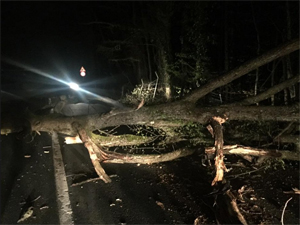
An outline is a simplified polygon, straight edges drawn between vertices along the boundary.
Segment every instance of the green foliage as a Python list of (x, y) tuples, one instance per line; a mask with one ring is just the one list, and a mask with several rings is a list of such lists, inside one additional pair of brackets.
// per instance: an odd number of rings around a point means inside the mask
[(205, 127), (201, 124), (193, 122), (189, 122), (189, 123), (175, 130), (178, 133), (183, 136), (185, 136), (191, 138), (197, 138), (204, 137), (206, 136), (205, 131), (207, 134), (207, 131)]
[(158, 103), (165, 102), (164, 91), (163, 87), (160, 85), (156, 85), (156, 82), (150, 82), (146, 83), (143, 83), (139, 85), (136, 85), (134, 89), (132, 90), (131, 94), (126, 94), (126, 95), (122, 100), (121, 98), (122, 103), (134, 105), (138, 106), (137, 105), (142, 101), (144, 101), (145, 105), (149, 105)]
[(168, 72), (171, 76), (173, 85), (180, 90), (175, 91), (182, 96), (184, 94), (206, 82), (207, 78), (207, 66), (209, 60), (207, 56), (207, 37), (204, 27), (206, 23), (205, 16), (205, 11), (204, 4), (199, 2), (194, 2), (190, 4), (185, 4), (180, 7), (181, 12), (177, 14), (181, 15), (182, 19), (179, 25), (180, 29), (180, 36), (176, 38), (180, 38), (180, 46), (173, 46), (174, 55), (172, 63), (169, 63), (168, 68)]
[(281, 159), (271, 158), (269, 159), (264, 161), (265, 171), (269, 169), (275, 170), (280, 169), (286, 170), (285, 169), (285, 162)]
[(266, 137), (266, 136), (273, 139), (281, 130), (280, 125), (279, 123), (275, 123), (272, 121), (242, 121), (244, 122), (236, 121), (228, 121), (228, 122), (224, 124), (224, 126), (225, 130), (230, 132), (230, 130), (234, 131), (235, 133), (239, 133), (243, 134), (243, 141), (245, 142), (249, 141), (253, 141), (254, 137), (262, 137), (262, 136)]
[(199, 59), (195, 58), (197, 57), (191, 53), (185, 53), (181, 52), (183, 53), (176, 53), (176, 61), (168, 67), (168, 72), (174, 76), (175, 77), (183, 81), (190, 83), (198, 81), (203, 84), (206, 80), (205, 73), (205, 63)]

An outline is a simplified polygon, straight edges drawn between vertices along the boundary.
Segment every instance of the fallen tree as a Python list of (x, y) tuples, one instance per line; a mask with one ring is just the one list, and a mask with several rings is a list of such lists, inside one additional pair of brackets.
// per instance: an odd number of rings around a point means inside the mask
[(123, 124), (127, 125), (134, 124), (151, 126), (159, 129), (164, 129), (167, 133), (171, 135), (173, 130), (191, 121), (206, 124), (214, 115), (232, 120), (266, 121), (299, 121), (299, 106), (298, 104), (290, 106), (278, 106), (274, 107), (270, 106), (234, 106), (206, 107), (198, 108), (183, 101), (173, 102), (173, 103), (157, 105), (142, 108), (138, 110), (134, 110), (125, 108), (102, 115), (95, 115), (72, 117), (66, 117), (49, 114), (45, 116), (38, 116), (32, 115), (27, 119), (29, 120), (33, 131), (40, 131), (51, 132), (53, 131), (70, 135), (76, 135), (76, 133), (73, 129), (71, 124), (74, 122), (78, 122), (84, 129), (91, 130), (101, 129), (101, 128), (118, 126)]
[[(234, 120), (255, 120), (264, 121), (268, 120), (285, 121), (298, 121), (300, 116), (298, 105), (281, 107), (259, 107), (253, 106), (243, 107), (239, 106), (233, 107), (208, 107), (204, 108), (190, 107), (186, 104), (182, 104), (180, 101), (164, 105), (157, 105), (149, 107), (144, 107), (138, 110), (124, 109), (110, 112), (103, 115), (95, 115), (75, 117), (60, 117), (56, 115), (37, 116), (31, 115), (28, 119), (31, 125), (33, 131), (57, 132), (76, 136), (78, 133), (82, 142), (88, 150), (93, 164), (97, 173), (102, 180), (107, 183), (111, 181), (109, 177), (102, 168), (101, 163), (144, 163), (148, 164), (169, 161), (181, 157), (193, 154), (194, 150), (181, 149), (174, 152), (158, 155), (135, 155), (123, 154), (106, 151), (101, 148), (102, 143), (98, 143), (96, 138), (91, 139), (93, 130), (119, 126), (123, 124), (135, 124), (154, 127), (165, 131), (164, 136), (169, 138), (176, 136), (176, 129), (183, 126), (191, 121), (200, 122), (204, 124), (212, 124), (215, 140), (215, 148), (217, 149), (215, 159), (216, 176), (212, 184), (213, 186), (218, 182), (223, 180), (224, 174), (227, 170), (224, 164), (223, 159), (224, 150), (223, 149), (222, 123), (229, 119)], [(262, 151), (250, 151), (246, 148), (238, 148), (232, 153), (232, 150), (227, 152), (233, 154), (264, 155), (279, 157), (283, 154), (278, 155), (271, 151), (262, 153)], [(287, 159), (293, 159), (297, 158), (297, 154), (292, 157), (288, 153)], [(223, 121), (218, 123), (214, 121)], [(218, 118), (217, 120), (212, 118)]]
[[(142, 156), (116, 153), (105, 150), (93, 135), (93, 131), (103, 129), (109, 127), (116, 127), (122, 125), (135, 125), (147, 127), (162, 131), (160, 135), (164, 137), (164, 140), (168, 140), (168, 144), (177, 143), (174, 141), (179, 136), (178, 129), (192, 122), (200, 123), (205, 125), (210, 124), (212, 128), (210, 132), (215, 137), (215, 162), (216, 176), (212, 184), (213, 185), (223, 180), (224, 174), (227, 170), (224, 164), (223, 159), (224, 150), (222, 124), (228, 120), (255, 121), (265, 121), (298, 122), (300, 117), (299, 108), (299, 104), (287, 106), (241, 106), (237, 105), (233, 106), (203, 107), (196, 106), (197, 100), (216, 88), (225, 85), (233, 80), (242, 76), (254, 69), (269, 62), (299, 49), (299, 39), (292, 41), (266, 53), (253, 60), (248, 62), (220, 77), (183, 99), (175, 102), (167, 103), (156, 105), (139, 107), (135, 109), (127, 107), (121, 107), (113, 110), (105, 114), (98, 114), (85, 116), (69, 117), (62, 116), (58, 114), (50, 114), (42, 116), (33, 115), (29, 112), (23, 114), (20, 120), (2, 118), (1, 123), (1, 134), (6, 134), (15, 131), (24, 130), (24, 126), (30, 126), (30, 131), (43, 132), (55, 132), (73, 136), (79, 135), (81, 141), (89, 151), (90, 157), (96, 171), (100, 178), (107, 183), (111, 181), (109, 177), (105, 172), (101, 165), (102, 162), (120, 163), (154, 163), (172, 160), (176, 158), (192, 154), (194, 150), (181, 149), (176, 152), (150, 156), (146, 155)], [(234, 154), (254, 154), (254, 152), (239, 149), (240, 153), (236, 150)], [(200, 134), (207, 138), (208, 131), (201, 130)], [(272, 90), (272, 94), (283, 89), (281, 87), (276, 89)], [(298, 82), (299, 78), (294, 78), (292, 82)], [(123, 140), (123, 145), (126, 145), (126, 140)], [(113, 135), (110, 142), (113, 142)], [(14, 121), (24, 121), (19, 123)], [(269, 156), (274, 156), (274, 154), (269, 154)]]

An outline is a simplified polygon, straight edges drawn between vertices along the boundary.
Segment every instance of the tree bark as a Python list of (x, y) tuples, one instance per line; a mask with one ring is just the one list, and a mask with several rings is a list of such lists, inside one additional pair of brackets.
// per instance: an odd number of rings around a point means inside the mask
[(223, 160), (224, 156), (223, 155), (223, 136), (222, 125), (226, 120), (226, 119), (219, 117), (213, 117), (210, 122), (213, 128), (213, 132), (215, 140), (215, 145), (214, 143), (215, 149), (215, 168), (216, 174), (214, 179), (212, 182), (212, 186), (214, 186), (218, 182), (222, 181), (224, 176), (224, 172), (227, 172), (227, 169)]
[(74, 136), (76, 135), (71, 125), (74, 121), (80, 123), (83, 128), (87, 130), (93, 130), (121, 125), (129, 125), (133, 124), (150, 126), (161, 129), (166, 130), (182, 126), (189, 122), (208, 123), (209, 119), (214, 116), (226, 117), (230, 120), (272, 121), (299, 121), (300, 116), (299, 105), (278, 107), (266, 106), (242, 106), (206, 107), (200, 108), (192, 106), (188, 103), (180, 101), (167, 104), (144, 107), (138, 110), (128, 110), (115, 113), (111, 112), (104, 115), (95, 115), (72, 117), (67, 117), (51, 115), (43, 116), (31, 116), (29, 119), (33, 131), (56, 132)]
[(195, 91), (184, 99), (188, 102), (197, 102), (197, 100), (203, 97), (207, 94), (219, 87), (223, 86), (240, 77), (250, 72), (255, 69), (272, 61), (278, 58), (289, 54), (299, 49), (299, 39), (295, 39), (291, 41), (271, 50), (260, 56), (247, 62), (223, 75), (218, 77), (215, 79), (209, 82), (200, 89)]
[(111, 181), (110, 177), (108, 176), (103, 168), (100, 163), (100, 162), (104, 160), (108, 157), (99, 147), (95, 145), (88, 135), (87, 135), (85, 130), (81, 127), (81, 125), (76, 122), (75, 121), (72, 125), (75, 131), (79, 133), (80, 138), (84, 144), (84, 145), (87, 149), (89, 153), (91, 161), (94, 167), (96, 172), (100, 178), (101, 179), (106, 183), (110, 183)]
[(112, 163), (121, 164), (128, 163), (149, 164), (158, 163), (162, 162), (171, 161), (175, 159), (188, 156), (193, 154), (196, 150), (197, 149), (187, 149), (181, 148), (183, 149), (178, 149), (174, 151), (168, 153), (160, 154), (152, 154), (138, 155), (130, 154), (124, 155), (126, 154), (121, 154), (119, 155), (123, 157), (121, 158), (113, 158), (102, 161), (105, 163)]

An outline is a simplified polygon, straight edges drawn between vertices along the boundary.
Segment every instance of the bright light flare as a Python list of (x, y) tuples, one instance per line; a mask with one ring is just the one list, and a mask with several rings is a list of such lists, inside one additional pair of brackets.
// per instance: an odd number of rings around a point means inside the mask
[[(79, 85), (73, 82), (69, 83), (56, 77), (42, 71), (29, 66), (23, 64), (12, 60), (7, 58), (3, 58), (2, 60), (9, 64), (25, 69), (34, 73), (59, 82), (68, 86), (74, 90), (82, 92), (94, 97), (96, 98), (94, 99), (101, 101), (115, 106), (116, 107), (124, 107), (119, 102), (114, 100), (107, 97), (104, 97), (86, 90), (79, 87)], [(82, 67), (81, 69), (84, 70), (84, 73), (87, 71)]]
[(50, 74), (44, 72), (38, 69), (36, 69), (34, 68), (23, 64), (12, 60), (7, 58), (3, 58), (2, 60), (7, 63), (11, 65), (16, 66), (23, 69), (27, 70), (34, 73), (51, 79), (57, 81), (66, 85), (68, 85), (69, 84), (65, 81), (55, 77)]
[(77, 84), (73, 82), (71, 82), (70, 84), (69, 82), (69, 87), (74, 90), (79, 90), (80, 89), (78, 84)]

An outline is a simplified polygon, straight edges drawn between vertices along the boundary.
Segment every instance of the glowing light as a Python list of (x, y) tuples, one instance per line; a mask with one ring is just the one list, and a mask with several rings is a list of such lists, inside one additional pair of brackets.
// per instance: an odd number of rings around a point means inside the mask
[(69, 82), (69, 87), (74, 90), (79, 90), (80, 89), (78, 84), (77, 84), (73, 82), (71, 82), (70, 84)]
[(83, 78), (86, 74), (86, 71), (83, 66), (82, 66), (80, 70), (80, 74)]
[(44, 72), (40, 70), (26, 65), (12, 60), (7, 58), (3, 58), (2, 60), (7, 63), (29, 71), (34, 73), (51, 79), (67, 85), (69, 84), (65, 81), (55, 77), (50, 74)]
[[(79, 87), (78, 84), (72, 82), (70, 83), (66, 81), (60, 79), (50, 74), (49, 74), (37, 69), (26, 65), (7, 58), (2, 58), (2, 60), (9, 64), (25, 69), (41, 76), (57, 81), (68, 86), (73, 89), (87, 94), (94, 97), (98, 100), (115, 106), (118, 107), (124, 107), (119, 102), (114, 100), (107, 97), (104, 97), (86, 90)], [(83, 69), (85, 73), (85, 70), (82, 66), (81, 70), (82, 69)]]

